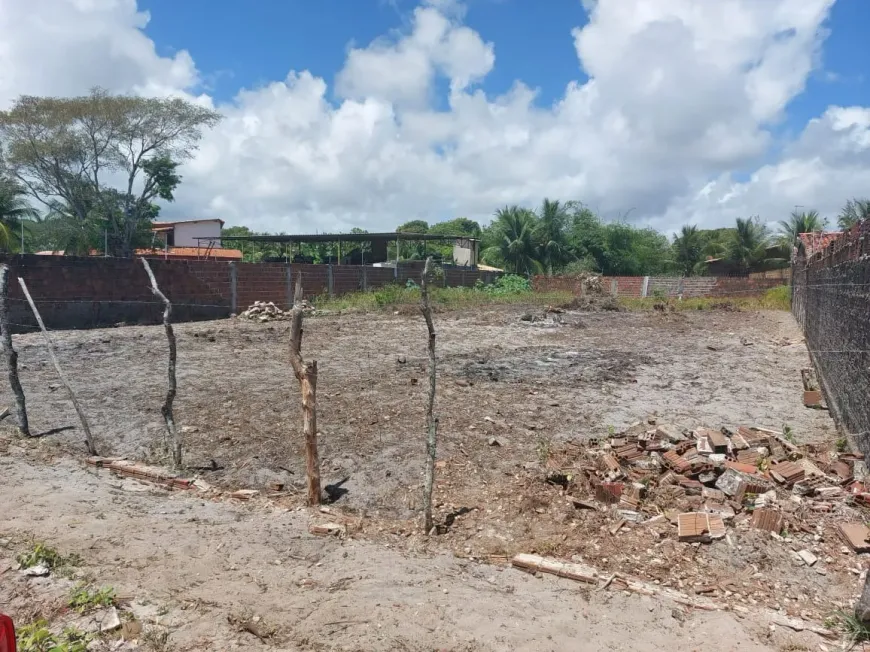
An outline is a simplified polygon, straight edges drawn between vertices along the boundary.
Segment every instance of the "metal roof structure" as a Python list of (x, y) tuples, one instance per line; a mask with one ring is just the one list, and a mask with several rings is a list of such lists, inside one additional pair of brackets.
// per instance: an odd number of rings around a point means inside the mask
[(396, 240), (409, 241), (450, 241), (459, 239), (478, 242), (479, 238), (462, 235), (448, 235), (425, 233), (387, 232), (389, 233), (331, 233), (309, 234), (254, 235), (246, 236), (226, 236), (207, 238), (198, 238), (202, 240), (242, 241), (263, 242), (292, 243), (345, 242), (369, 242), (375, 240), (381, 240), (392, 241)]

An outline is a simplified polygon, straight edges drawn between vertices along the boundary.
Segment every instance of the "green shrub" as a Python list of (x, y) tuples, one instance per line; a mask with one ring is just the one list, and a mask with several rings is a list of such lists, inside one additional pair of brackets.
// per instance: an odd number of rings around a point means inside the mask
[(769, 289), (764, 293), (762, 301), (762, 306), (772, 309), (790, 310), (791, 304), (791, 291), (789, 286), (784, 285)]
[(80, 613), (84, 613), (91, 610), (101, 607), (108, 607), (114, 605), (115, 595), (114, 588), (108, 587), (93, 591), (84, 586), (79, 586), (74, 589), (68, 602), (68, 606)]
[(507, 274), (497, 278), (495, 282), (489, 285), (484, 286), (483, 291), (496, 296), (503, 296), (513, 294), (521, 294), (531, 292), (532, 288), (529, 279), (518, 275)]
[(394, 284), (391, 284), (374, 291), (375, 304), (379, 307), (392, 306), (397, 304), (410, 302), (414, 296), (419, 297), (419, 290)]
[(17, 645), (19, 652), (86, 652), (90, 639), (89, 635), (73, 627), (65, 628), (62, 634), (56, 637), (48, 628), (48, 623), (44, 620), (38, 620), (20, 628), (16, 633)]
[(54, 569), (64, 565), (65, 560), (57, 551), (42, 543), (36, 543), (31, 550), (22, 553), (17, 556), (17, 560), (22, 568), (30, 568), (41, 564), (50, 569)]

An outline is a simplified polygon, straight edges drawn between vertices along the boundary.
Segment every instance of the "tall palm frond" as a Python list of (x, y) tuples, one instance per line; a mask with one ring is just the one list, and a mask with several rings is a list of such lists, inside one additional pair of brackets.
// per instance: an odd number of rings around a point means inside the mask
[(568, 219), (568, 213), (566, 209), (558, 200), (554, 201), (544, 199), (538, 214), (538, 218), (535, 236), (538, 242), (538, 258), (548, 274), (552, 275), (555, 269), (563, 265), (571, 258), (566, 231)]
[(486, 238), (488, 246), (484, 249), (483, 256), (486, 261), (503, 265), (511, 273), (528, 275), (541, 272), (542, 268), (538, 255), (538, 249), (535, 236), (536, 226), (536, 218), (533, 212), (514, 205), (497, 211), (492, 225), (487, 229)]
[(674, 254), (674, 260), (682, 273), (686, 276), (692, 275), (698, 263), (702, 261), (704, 256), (704, 244), (700, 233), (696, 225), (686, 225), (681, 228), (680, 234), (675, 239), (673, 244)]
[(793, 211), (788, 220), (779, 221), (779, 241), (780, 245), (789, 249), (800, 242), (799, 237), (800, 233), (810, 233), (823, 231), (825, 227), (825, 221), (820, 216), (818, 211), (812, 210), (813, 211), (803, 212)]
[(860, 221), (866, 220), (870, 219), (870, 199), (860, 199), (856, 198), (848, 200), (842, 209), (838, 219), (838, 225), (841, 230), (848, 230)]
[(749, 218), (737, 218), (734, 232), (728, 245), (728, 257), (733, 265), (742, 273), (749, 273), (753, 269), (767, 262), (766, 250), (769, 244), (770, 236), (767, 228), (757, 216)]
[(24, 189), (19, 185), (9, 180), (0, 180), (0, 249), (7, 251), (12, 250), (18, 241), (15, 235), (20, 232), (24, 223), (38, 217), (38, 213), (27, 200)]

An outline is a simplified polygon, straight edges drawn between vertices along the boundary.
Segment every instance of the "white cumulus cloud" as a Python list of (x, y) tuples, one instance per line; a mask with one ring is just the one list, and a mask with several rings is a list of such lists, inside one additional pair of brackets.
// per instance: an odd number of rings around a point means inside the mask
[[(583, 27), (565, 26), (565, 40), (574, 39), (579, 79), (567, 85), (557, 103), (542, 107), (535, 91), (518, 79), (510, 91), (497, 97), (485, 94), (480, 85), (496, 65), (498, 45), (463, 23), (463, 5), (456, 0), (425, 0), (410, 14), (407, 26), (365, 45), (350, 48), (334, 87), (307, 71), (295, 70), (265, 86), (240, 89), (231, 101), (216, 104), (226, 119), (205, 137), (199, 154), (183, 168), (184, 183), (164, 215), (221, 216), (230, 223), (277, 231), (388, 229), (409, 219), (439, 220), (461, 215), (486, 220), (496, 207), (509, 203), (537, 204), (543, 197), (581, 200), (611, 216), (622, 213), (669, 230), (689, 221), (708, 226), (724, 225), (738, 216), (757, 214), (777, 220), (798, 204), (833, 214), (848, 196), (867, 193), (870, 156), (870, 111), (865, 107), (832, 107), (810, 122), (792, 143), (777, 143), (773, 132), (820, 63), (826, 20), (834, 0), (584, 0), (590, 19)], [(21, 94), (76, 95), (97, 84), (118, 92), (188, 95), (208, 104), (215, 101), (200, 91), (200, 72), (186, 50), (162, 56), (143, 30), (149, 17), (131, 0), (0, 0), (0, 106)], [(435, 102), (441, 79), (447, 81), (447, 97)]]

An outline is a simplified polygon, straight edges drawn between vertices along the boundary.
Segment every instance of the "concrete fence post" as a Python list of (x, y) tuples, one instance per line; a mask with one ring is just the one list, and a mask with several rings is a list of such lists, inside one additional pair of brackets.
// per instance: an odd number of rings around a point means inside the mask
[(679, 281), (678, 282), (678, 291), (677, 291), (679, 299), (682, 300), (684, 292), (684, 281), (685, 281), (684, 277), (680, 277)]
[(328, 293), (330, 297), (334, 296), (334, 280), (333, 265), (328, 263), (327, 274), (327, 279)]
[(285, 299), (287, 303), (286, 309), (291, 309), (294, 304), (294, 292), (292, 274), (292, 264), (287, 264), (285, 268)]
[(648, 295), (648, 289), (650, 277), (648, 276), (644, 276), (643, 279), (641, 291), (641, 298), (646, 298)]
[(614, 277), (611, 280), (611, 295), (615, 297), (618, 296), (618, 286), (617, 279), (618, 278)]
[(237, 264), (234, 262), (229, 263), (230, 271), (230, 295), (231, 313), (238, 314), (238, 296), (237, 287), (238, 283), (237, 274)]
[(368, 291), (367, 271), (367, 267), (363, 265), (361, 269), (362, 283), (362, 291)]

